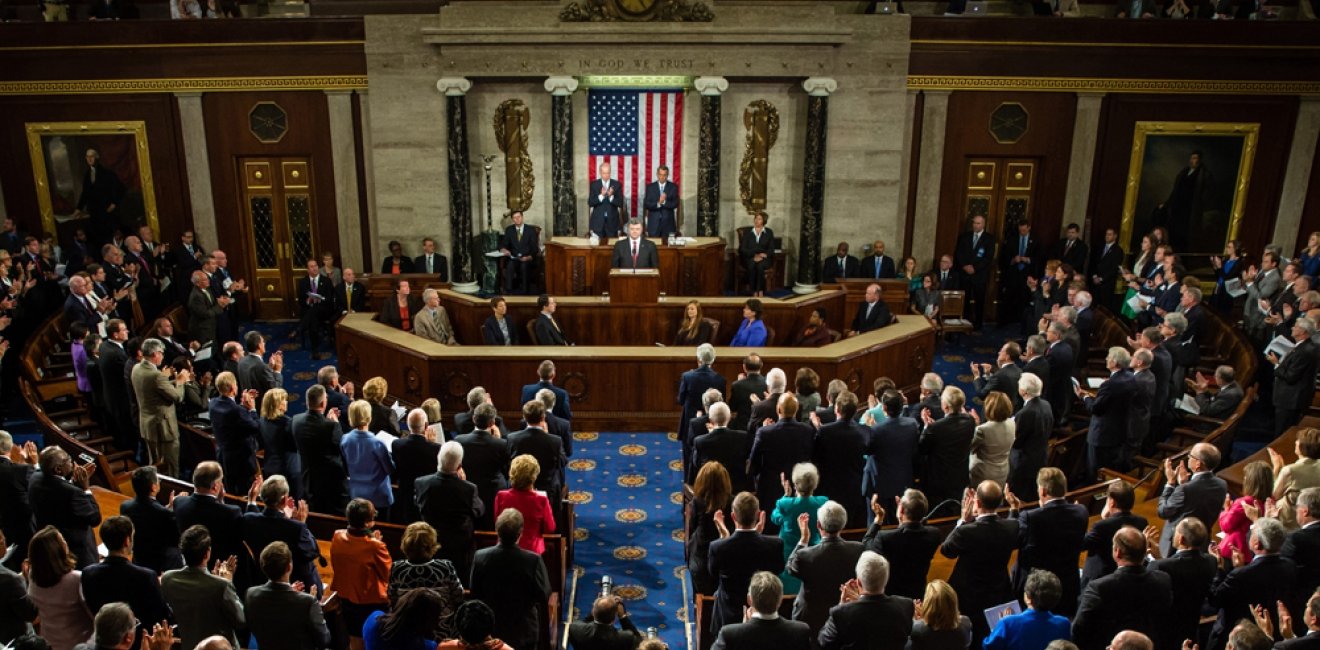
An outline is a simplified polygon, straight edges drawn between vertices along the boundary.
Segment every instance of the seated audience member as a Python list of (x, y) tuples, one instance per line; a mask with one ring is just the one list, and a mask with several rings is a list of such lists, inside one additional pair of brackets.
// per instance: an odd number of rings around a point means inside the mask
[(785, 393), (778, 398), (776, 410), (778, 421), (761, 427), (754, 435), (748, 463), (749, 470), (754, 477), (758, 499), (767, 504), (778, 500), (783, 493), (783, 479), (792, 475), (796, 464), (810, 462), (813, 446), (814, 429), (810, 425), (796, 421), (798, 402), (792, 393)]
[(741, 323), (729, 345), (733, 347), (763, 347), (769, 344), (768, 340), (768, 332), (765, 325), (761, 320), (763, 311), (762, 303), (759, 299), (753, 298), (746, 301), (743, 308), (744, 319)]
[[(435, 650), (437, 643), (434, 639), (436, 621), (440, 616), (444, 603), (438, 594), (426, 589), (416, 589), (408, 592), (399, 599), (387, 610), (378, 609), (370, 613), (360, 630), (365, 650)], [(350, 620), (350, 633), (354, 629)]]
[(401, 243), (397, 241), (389, 241), (388, 248), (390, 254), (382, 263), (381, 273), (396, 275), (414, 273), (414, 265), (413, 260), (404, 256)]
[(423, 238), (422, 245), (423, 252), (413, 260), (413, 272), (418, 273), (437, 275), (440, 282), (449, 282), (448, 260), (445, 256), (436, 252), (436, 243), (433, 238)]
[[(1208, 542), (1208, 531), (1200, 520), (1194, 517), (1186, 517), (1177, 523), (1173, 544), (1177, 552), (1173, 555), (1150, 563), (1149, 567), (1167, 574), (1171, 580), (1173, 598), (1167, 621), (1165, 625), (1168, 630), (1167, 637), (1173, 645), (1178, 639), (1197, 638), (1203, 607), (1218, 570), (1217, 561), (1203, 550)], [(1152, 525), (1145, 529), (1148, 551), (1153, 557), (1159, 558), (1159, 535)]]
[(1226, 365), (1222, 365), (1217, 367), (1214, 373), (1214, 378), (1218, 391), (1212, 393), (1208, 390), (1209, 382), (1203, 375), (1197, 373), (1195, 384), (1196, 388), (1195, 398), (1200, 410), (1199, 415), (1215, 419), (1225, 419), (1235, 411), (1244, 397), (1243, 388), (1236, 382), (1234, 367)]
[[(731, 510), (736, 530), (728, 534), (722, 513), (717, 513), (714, 520), (722, 538), (711, 543), (706, 566), (717, 581), (715, 600), (710, 632), (715, 633), (725, 625), (740, 620), (752, 575), (759, 571), (778, 575), (784, 568), (783, 543), (781, 539), (761, 534), (766, 519), (755, 494), (743, 492), (735, 496)], [(782, 590), (777, 577), (776, 585)]]
[[(815, 466), (808, 462), (795, 464), (791, 473), (791, 480), (787, 477), (783, 479), (783, 488), (784, 496), (778, 500), (770, 518), (779, 528), (779, 536), (783, 542), (783, 559), (786, 563), (796, 544), (805, 541), (808, 545), (820, 542), (820, 536), (815, 518), (818, 510), (828, 502), (828, 497), (814, 495), (819, 479), (819, 473)], [(791, 592), (796, 593), (800, 586), (798, 580), (787, 574), (780, 580), (789, 587)], [(799, 522), (799, 515), (807, 515), (807, 520), (804, 525)], [(806, 531), (805, 540), (800, 531)]]
[(387, 587), (392, 565), (391, 554), (377, 531), (372, 531), (376, 513), (371, 501), (355, 497), (346, 508), (347, 529), (335, 530), (331, 543), (331, 565), (334, 579), (329, 589), (337, 592), (342, 600), (341, 609), (350, 637), (363, 637), (362, 627), (372, 613), (388, 609)]
[[(390, 406), (385, 404), (389, 391), (388, 382), (382, 377), (377, 376), (367, 380), (363, 387), (362, 399), (370, 405), (370, 413), (369, 422), (363, 424), (371, 433), (383, 431), (398, 437), (401, 433), (398, 422), (399, 418)], [(348, 409), (343, 415), (349, 415), (352, 409)], [(350, 423), (350, 426), (358, 426)]]
[(521, 514), (519, 546), (538, 555), (544, 552), (545, 546), (543, 535), (555, 532), (555, 520), (551, 505), (544, 492), (534, 491), (534, 485), (541, 470), (536, 458), (529, 454), (522, 454), (513, 458), (509, 473), (511, 488), (497, 493), (495, 500), (495, 510), (502, 513), (507, 509), (515, 509)]
[[(821, 283), (832, 283), (840, 279), (859, 278), (860, 270), (858, 258), (849, 254), (849, 246), (847, 242), (841, 242), (837, 245), (835, 256), (827, 258), (822, 262)], [(892, 274), (892, 260), (891, 258), (889, 270)]]
[(1072, 627), (1072, 639), (1081, 649), (1100, 648), (1125, 629), (1156, 637), (1164, 630), (1173, 597), (1171, 582), (1167, 574), (1142, 566), (1147, 547), (1141, 532), (1134, 528), (1124, 527), (1114, 534), (1113, 541), (1113, 555), (1117, 568), (1114, 573), (1091, 581), (1081, 595)]
[(372, 406), (366, 400), (357, 400), (349, 406), (349, 418), (352, 430), (344, 434), (340, 444), (348, 474), (349, 497), (367, 499), (380, 511), (387, 513), (394, 500), (391, 484), (391, 476), (395, 469), (394, 462), (387, 447), (367, 428), (372, 422)]
[[(886, 558), (872, 551), (866, 551), (859, 553), (853, 564), (853, 577), (842, 580), (837, 606), (829, 610), (818, 634), (819, 647), (823, 649), (869, 647), (902, 647), (912, 631), (914, 608), (911, 598), (886, 594), (886, 589), (890, 575), (890, 564)], [(847, 568), (840, 557), (839, 570)]]
[(216, 558), (211, 572), (212, 537), (205, 526), (195, 525), (185, 530), (180, 541), (185, 567), (167, 572), (161, 577), (160, 589), (178, 624), (178, 632), (184, 648), (194, 647), (204, 639), (218, 635), (226, 639), (236, 648), (240, 647), (236, 630), (246, 628), (245, 612), (233, 582), (237, 561), (236, 557)]
[(898, 499), (907, 487), (915, 482), (913, 459), (916, 457), (922, 428), (917, 420), (903, 415), (903, 396), (895, 390), (885, 389), (879, 401), (885, 415), (869, 430), (866, 451), (866, 465), (863, 480), (862, 493), (878, 500), (882, 506)]
[[(854, 418), (857, 408), (857, 396), (845, 390), (833, 399), (835, 422), (818, 427), (812, 457), (821, 474), (820, 492), (838, 502), (847, 512), (847, 528), (857, 528), (863, 526), (867, 519), (867, 505), (863, 493), (863, 476), (867, 461), (868, 443), (871, 436), (870, 428), (857, 423)], [(819, 422), (813, 411), (813, 421)]]
[[(38, 613), (37, 606), (28, 594), (27, 582), (23, 575), (0, 564), (0, 643), (9, 645), (19, 638), (32, 633), (31, 623), (36, 620)], [(2, 531), (0, 531), (0, 548), (8, 548), (7, 541)]]
[(914, 310), (932, 320), (939, 320), (943, 296), (941, 292), (939, 281), (936, 275), (932, 273), (920, 274), (914, 281), (910, 298), (911, 306)]
[(1005, 393), (994, 391), (987, 395), (984, 404), (985, 422), (980, 423), (975, 427), (970, 449), (969, 480), (973, 485), (987, 479), (1003, 485), (1007, 482), (1010, 472), (1009, 456), (1015, 437), (1015, 421), (1011, 418), (1013, 411), (1012, 403)]
[(263, 475), (282, 475), (289, 479), (291, 495), (296, 501), (304, 498), (303, 471), (295, 440), (292, 433), (291, 418), (287, 415), (288, 395), (283, 388), (268, 390), (262, 399), (260, 417), (260, 433), (265, 453), (261, 468)]
[(444, 601), (437, 628), (441, 636), (452, 636), (454, 628), (454, 612), (464, 600), (463, 585), (452, 563), (448, 560), (433, 557), (440, 546), (437, 540), (437, 531), (429, 524), (420, 521), (408, 525), (402, 537), (401, 548), (404, 557), (394, 562), (390, 572), (387, 594), (391, 604), (397, 603), (401, 596), (413, 590), (424, 589), (436, 592)]
[(1222, 557), (1232, 557), (1235, 552), (1241, 553), (1246, 561), (1251, 561), (1254, 555), (1248, 542), (1252, 521), (1245, 512), (1249, 508), (1258, 513), (1263, 511), (1274, 490), (1274, 478), (1270, 464), (1264, 461), (1254, 461), (1243, 467), (1243, 480), (1241, 495), (1219, 513), (1218, 522), (1221, 538), (1218, 544), (1218, 554)]
[(497, 417), (495, 407), (487, 402), (476, 406), (474, 421), (475, 427), (470, 432), (457, 436), (454, 441), (463, 446), (463, 470), (467, 480), (475, 485), (483, 506), (483, 513), (478, 520), (478, 528), (482, 530), (493, 530), (495, 516), (494, 501), (498, 492), (508, 488), (507, 471), (512, 459), (507, 440), (501, 437), (496, 423)]
[(457, 637), (446, 640), (439, 645), (439, 650), (515, 650), (512, 646), (493, 636), (496, 626), (495, 614), (491, 607), (482, 601), (476, 600), (462, 604), (455, 616), (456, 621)]
[(423, 307), (421, 301), (412, 295), (409, 281), (401, 279), (395, 282), (394, 297), (385, 299), (378, 316), (378, 320), (383, 323), (402, 330), (410, 332), (414, 331), (417, 316)]
[(406, 416), (407, 430), (403, 436), (392, 442), (390, 449), (390, 454), (395, 464), (392, 480), (398, 485), (395, 503), (393, 507), (394, 521), (401, 523), (410, 523), (419, 520), (418, 508), (416, 502), (415, 482), (418, 478), (434, 473), (437, 467), (436, 461), (440, 453), (440, 445), (428, 439), (428, 415), (423, 409), (414, 409)]
[(741, 623), (730, 623), (720, 626), (712, 650), (753, 650), (772, 647), (788, 650), (807, 650), (811, 647), (809, 627), (803, 622), (787, 620), (779, 616), (778, 610), (783, 594), (783, 588), (778, 577), (767, 571), (759, 571), (749, 577), (747, 602), (751, 604)]
[(1220, 452), (1213, 444), (1197, 443), (1192, 448), (1186, 460), (1177, 464), (1171, 459), (1165, 460), (1164, 471), (1167, 482), (1159, 498), (1157, 513), (1167, 523), (1163, 528), (1160, 547), (1162, 555), (1167, 556), (1172, 553), (1171, 544), (1176, 523), (1184, 517), (1193, 516), (1204, 522), (1216, 522), (1227, 493), (1227, 483), (1213, 473), (1220, 461)]
[[(572, 622), (569, 627), (568, 638), (572, 647), (578, 650), (629, 650), (636, 647), (643, 637), (624, 606), (622, 598), (615, 596), (601, 596), (594, 601), (590, 615), (586, 620)], [(620, 629), (613, 626), (616, 619), (619, 623)]]
[(320, 597), (324, 588), (315, 566), (316, 561), (322, 559), (316, 541), (305, 523), (307, 516), (306, 502), (295, 502), (288, 496), (288, 483), (284, 477), (276, 475), (265, 479), (260, 488), (260, 494), (264, 509), (260, 512), (249, 512), (244, 514), (240, 527), (243, 542), (251, 549), (264, 548), (275, 542), (283, 542), (288, 548), (293, 561), (292, 576), (295, 582), (300, 582), (306, 586), (307, 591)]
[(134, 564), (131, 559), (134, 533), (133, 524), (126, 516), (114, 516), (106, 519), (99, 528), (100, 538), (108, 554), (102, 562), (84, 568), (81, 577), (81, 589), (89, 611), (99, 611), (106, 603), (125, 602), (130, 606), (137, 617), (144, 621), (165, 621), (170, 618), (169, 609), (161, 594), (157, 577), (154, 571)]
[(768, 217), (763, 210), (753, 213), (753, 226), (742, 234), (739, 244), (738, 255), (745, 272), (745, 277), (754, 297), (758, 298), (763, 297), (766, 286), (766, 272), (772, 270), (774, 262), (775, 237), (773, 231), (765, 226)]
[(835, 501), (828, 501), (816, 512), (816, 527), (820, 529), (820, 543), (808, 547), (810, 535), (807, 529), (808, 520), (800, 516), (795, 527), (799, 529), (799, 539), (783, 570), (801, 581), (801, 588), (793, 605), (793, 620), (805, 622), (816, 636), (829, 618), (830, 608), (838, 603), (838, 586), (854, 578), (854, 570), (865, 549), (860, 542), (848, 542), (839, 535), (847, 521), (847, 511)]
[(1010, 507), (1010, 516), (1019, 520), (1019, 550), (1017, 562), (1013, 570), (1014, 594), (1021, 594), (1032, 569), (1042, 569), (1052, 573), (1059, 578), (1062, 591), (1056, 606), (1049, 607), (1067, 616), (1074, 614), (1079, 590), (1078, 563), (1088, 525), (1089, 513), (1084, 505), (1067, 503), (1064, 498), (1067, 491), (1067, 480), (1063, 472), (1055, 466), (1040, 469), (1036, 480), (1038, 508), (1021, 511), (1022, 501), (1011, 491), (1007, 496)]
[(249, 589), (245, 597), (245, 608), (248, 626), (258, 646), (264, 649), (289, 650), (316, 650), (327, 647), (331, 638), (319, 601), (313, 594), (304, 592), (300, 585), (290, 583), (295, 564), (295, 559), (288, 545), (277, 541), (263, 548), (259, 557), (260, 570), (269, 582)]
[(81, 572), (76, 569), (76, 562), (60, 531), (53, 526), (45, 526), (31, 538), (28, 550), (28, 594), (37, 607), (41, 625), (41, 636), (49, 643), (52, 650), (71, 650), (77, 645), (87, 640), (93, 633), (93, 618), (83, 597), (81, 587)]
[(957, 500), (969, 484), (969, 456), (971, 444), (975, 434), (976, 422), (965, 410), (965, 396), (961, 389), (948, 385), (941, 394), (940, 401), (943, 417), (936, 421), (929, 413), (923, 412), (922, 416), (925, 427), (918, 442), (918, 454), (924, 464), (923, 490), (931, 500), (938, 504), (950, 499)]
[(414, 334), (423, 338), (446, 345), (454, 346), (459, 345), (446, 310), (440, 303), (439, 292), (433, 288), (428, 288), (423, 291), (423, 307), (417, 314), (414, 321)]
[[(1007, 602), (1014, 597), (1007, 567), (1011, 555), (1018, 545), (1019, 521), (1012, 519), (1000, 519), (996, 513), (1003, 501), (1003, 492), (995, 482), (985, 481), (978, 485), (975, 491), (967, 490), (963, 500), (960, 523), (941, 545), (941, 551), (946, 557), (957, 560), (948, 583), (955, 590), (964, 608), (975, 613)], [(975, 638), (984, 638), (990, 632), (984, 616), (978, 616), (972, 620)]]
[(161, 487), (155, 466), (143, 466), (134, 470), (131, 480), (136, 498), (120, 503), (120, 514), (130, 519), (134, 528), (132, 559), (135, 564), (151, 569), (157, 573), (182, 567), (183, 562), (179, 547), (179, 531), (175, 514), (172, 509), (161, 504), (155, 499)]
[(872, 284), (867, 287), (864, 300), (860, 305), (847, 333), (848, 336), (854, 336), (890, 325), (896, 320), (886, 304), (881, 299), (881, 287), (877, 284)]
[(685, 308), (683, 318), (672, 345), (676, 347), (685, 346), (685, 347), (696, 346), (707, 343), (713, 343), (713, 329), (710, 321), (706, 320), (703, 316), (701, 305), (699, 301), (694, 299), (689, 301)]
[(923, 523), (929, 508), (926, 498), (919, 490), (907, 489), (901, 497), (895, 497), (898, 527), (882, 531), (881, 527), (886, 520), (886, 512), (879, 497), (872, 496), (871, 507), (874, 517), (862, 542), (865, 547), (892, 560), (890, 578), (887, 590), (890, 594), (915, 599), (922, 598), (931, 561), (943, 540), (943, 534), (936, 528)]
[(687, 535), (685, 539), (685, 551), (688, 567), (692, 576), (694, 592), (701, 594), (710, 594), (714, 592), (715, 582), (707, 566), (710, 544), (720, 536), (715, 521), (715, 513), (725, 513), (728, 509), (733, 495), (730, 474), (719, 461), (705, 461), (701, 465), (692, 484), (690, 506), (687, 510), (688, 516)]
[(537, 306), (540, 312), (533, 325), (534, 343), (541, 345), (566, 346), (572, 344), (566, 337), (554, 316), (557, 306), (554, 298), (546, 294), (541, 294), (537, 300)]
[(984, 650), (1044, 650), (1052, 641), (1060, 639), (1068, 640), (1071, 636), (1070, 623), (1067, 617), (1052, 613), (1062, 594), (1062, 586), (1058, 577), (1049, 571), (1040, 569), (1033, 569), (1025, 581), (1023, 600), (1029, 608), (1024, 613), (1002, 617), (984, 642)]
[(473, 533), (476, 521), (484, 512), (484, 506), (479, 496), (477, 486), (465, 480), (463, 472), (464, 449), (460, 442), (450, 441), (443, 445), (435, 459), (438, 470), (432, 474), (420, 477), (416, 481), (416, 500), (421, 518), (438, 532), (440, 549), (437, 558), (450, 561), (464, 583), (469, 579), (474, 549)]
[[(1236, 621), (1251, 618), (1251, 605), (1274, 602), (1286, 598), (1292, 591), (1297, 575), (1296, 564), (1279, 553), (1287, 537), (1287, 529), (1275, 518), (1261, 517), (1251, 526), (1250, 549), (1257, 557), (1249, 562), (1240, 554), (1228, 557), (1219, 557), (1220, 569), (1212, 585), (1208, 599), (1209, 606), (1218, 608), (1219, 614), (1211, 631), (1208, 649), (1223, 650)], [(1211, 554), (1218, 556), (1216, 547), (1211, 546)]]
[(493, 313), (483, 323), (482, 327), (483, 341), (484, 345), (514, 346), (519, 344), (519, 338), (518, 325), (507, 315), (508, 309), (507, 302), (503, 296), (495, 296), (490, 302)]
[[(913, 614), (919, 619), (913, 623), (910, 640), (908, 647), (912, 650), (967, 650), (973, 638), (973, 626), (970, 618), (960, 612), (958, 593), (947, 583), (938, 579), (932, 581), (926, 588), (923, 600), (920, 601), (920, 614)], [(974, 616), (980, 611), (972, 610)]]
[[(52, 526), (58, 529), (61, 541), (73, 555), (75, 561), (74, 568), (86, 567), (96, 562), (97, 554), (92, 528), (102, 522), (99, 507), (90, 492), (90, 476), (87, 469), (74, 463), (69, 454), (58, 446), (50, 446), (41, 451), (38, 458), (40, 471), (32, 475), (28, 487), (28, 496), (36, 527)], [(53, 579), (42, 588), (53, 588), (57, 580)], [(63, 570), (54, 579), (64, 574)]]
[(551, 591), (545, 564), (538, 553), (529, 552), (520, 547), (523, 525), (523, 515), (516, 509), (510, 508), (500, 512), (495, 525), (499, 543), (495, 546), (483, 549), (475, 555), (470, 593), (472, 598), (491, 605), (495, 615), (495, 635), (514, 648), (536, 648), (539, 636), (537, 607), (545, 602)]
[(808, 323), (805, 327), (794, 339), (792, 346), (797, 347), (820, 347), (833, 341), (833, 332), (829, 327), (826, 321), (827, 315), (824, 308), (817, 308), (811, 312)]
[(1093, 525), (1083, 538), (1083, 547), (1087, 554), (1080, 580), (1080, 588), (1084, 589), (1088, 581), (1111, 574), (1116, 568), (1112, 552), (1112, 541), (1114, 533), (1124, 527), (1131, 527), (1144, 531), (1148, 524), (1147, 518), (1132, 512), (1135, 502), (1135, 492), (1131, 484), (1122, 480), (1109, 483), (1106, 502), (1100, 514), (1100, 519)]
[[(343, 430), (335, 411), (326, 414), (328, 392), (322, 384), (309, 386), (305, 395), (307, 411), (292, 418), (290, 428), (297, 447), (303, 472), (301, 479), (310, 509), (317, 512), (331, 513), (340, 511), (348, 502), (348, 478), (341, 449)], [(347, 420), (347, 412), (342, 416)]]

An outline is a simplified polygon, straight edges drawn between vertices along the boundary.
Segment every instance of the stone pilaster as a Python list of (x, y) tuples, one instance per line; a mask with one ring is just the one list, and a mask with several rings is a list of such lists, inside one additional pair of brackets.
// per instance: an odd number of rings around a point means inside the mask
[[(218, 247), (218, 234), (203, 110), (200, 92), (176, 92), (175, 96), (179, 111), (190, 202), (193, 219), (193, 230), (199, 244), (209, 250)], [(162, 233), (157, 233), (157, 237), (163, 239)]]
[[(1089, 196), (1104, 93), (1088, 93), (1077, 93), (1073, 135), (1062, 224), (1076, 223), (1085, 227), (1089, 209)], [(1103, 233), (1090, 233), (1088, 240), (1103, 241)]]
[(552, 96), (551, 132), (552, 162), (551, 204), (552, 210), (553, 236), (577, 236), (576, 199), (574, 177), (573, 134), (574, 136), (572, 101), (579, 82), (574, 78), (565, 76), (551, 76), (544, 83), (545, 88)]
[(701, 95), (701, 104), (699, 134), (697, 206), (697, 235), (705, 237), (719, 236), (720, 224), (719, 206), (720, 188), (720, 162), (722, 94), (730, 87), (725, 77), (699, 77), (693, 81), (695, 87)]
[[(341, 266), (359, 269), (363, 268), (361, 245), (363, 234), (361, 230), (360, 210), (352, 109), (352, 90), (326, 90), (330, 132), (330, 139), (338, 225), (340, 241), (336, 245), (341, 257)], [(320, 242), (324, 245), (330, 242)]]
[(476, 293), (479, 288), (474, 279), (472, 248), (473, 243), (468, 131), (466, 123), (466, 92), (471, 89), (472, 81), (461, 77), (440, 78), (436, 87), (446, 96), (446, 115), (448, 139), (448, 155), (451, 240), (452, 244), (453, 289), (465, 293)]
[(836, 79), (822, 77), (810, 77), (803, 82), (803, 88), (808, 93), (806, 134), (805, 139), (802, 208), (798, 246), (796, 283), (792, 290), (801, 295), (819, 290), (820, 255), (822, 231), (823, 208), (825, 200), (826, 144), (828, 125), (828, 109), (829, 95), (837, 89)]
[(925, 90), (924, 95), (922, 126), (920, 136), (920, 156), (918, 164), (918, 179), (911, 254), (916, 257), (920, 268), (927, 268), (934, 261), (936, 229), (939, 214), (943, 156), (950, 91), (939, 91)]
[(1272, 242), (1281, 246), (1286, 256), (1297, 250), (1303, 208), (1306, 198), (1320, 130), (1320, 97), (1307, 96), (1301, 98), (1287, 165), (1283, 182)]
[(366, 89), (357, 90), (359, 98), (359, 118), (362, 140), (364, 183), (366, 193), (369, 231), (361, 234), (368, 242), (362, 263), (364, 271), (368, 271), (375, 266), (372, 256), (381, 252), (377, 213), (376, 190), (374, 172), (374, 149), (371, 125), (371, 117), (369, 95)]

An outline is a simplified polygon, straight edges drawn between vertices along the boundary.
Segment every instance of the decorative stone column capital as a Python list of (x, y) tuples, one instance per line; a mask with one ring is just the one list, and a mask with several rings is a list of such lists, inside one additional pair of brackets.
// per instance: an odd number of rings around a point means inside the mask
[(568, 96), (573, 94), (579, 86), (579, 82), (575, 77), (569, 76), (552, 76), (547, 78), (544, 84), (544, 89), (553, 96)]
[(805, 79), (802, 85), (803, 89), (811, 96), (823, 97), (827, 97), (838, 89), (838, 84), (835, 79), (827, 77), (813, 77)]
[(462, 77), (446, 77), (438, 80), (436, 84), (437, 89), (443, 94), (447, 96), (463, 96), (472, 88), (472, 83), (469, 79)]
[(723, 77), (715, 77), (703, 76), (695, 79), (693, 83), (696, 90), (703, 96), (719, 96), (728, 90), (729, 84), (727, 79)]

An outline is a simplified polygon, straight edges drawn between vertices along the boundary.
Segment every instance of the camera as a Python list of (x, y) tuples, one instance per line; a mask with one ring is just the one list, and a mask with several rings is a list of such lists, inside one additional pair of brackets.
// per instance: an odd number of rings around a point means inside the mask
[(601, 578), (601, 590), (600, 595), (603, 597), (609, 597), (613, 595), (613, 582), (611, 576), (606, 575)]
[(648, 627), (646, 631), (646, 639), (658, 639), (658, 631), (656, 627)]

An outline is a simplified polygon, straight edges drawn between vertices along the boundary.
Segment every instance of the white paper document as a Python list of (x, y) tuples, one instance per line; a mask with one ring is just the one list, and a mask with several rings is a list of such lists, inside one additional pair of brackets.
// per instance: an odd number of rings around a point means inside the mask
[(402, 419), (406, 414), (406, 409), (400, 405), (401, 404), (397, 401), (390, 407), (397, 419)]
[(1133, 311), (1138, 312), (1145, 311), (1150, 301), (1139, 294), (1136, 294), (1126, 303)]
[(1240, 278), (1234, 278), (1226, 281), (1224, 286), (1226, 292), (1230, 297), (1235, 298), (1245, 295), (1247, 291), (1244, 284)]
[(392, 443), (398, 438), (391, 433), (384, 431), (380, 431), (375, 434), (375, 438), (383, 443), (387, 449), (392, 451)]
[(1184, 394), (1181, 400), (1176, 404), (1176, 408), (1195, 415), (1199, 415), (1200, 411), (1200, 406), (1193, 395), (1189, 394)]
[(445, 439), (443, 424), (444, 423), (438, 422), (428, 426), (428, 429), (434, 431), (436, 439), (440, 441), (446, 440)]
[(1098, 389), (1106, 380), (1106, 378), (1100, 377), (1087, 377), (1087, 383), (1088, 387), (1092, 389)]
[(1282, 335), (1279, 335), (1274, 338), (1267, 347), (1265, 351), (1267, 355), (1272, 352), (1281, 360), (1292, 351), (1296, 344), (1293, 341)]
[(212, 348), (209, 344), (205, 346), (200, 347), (193, 357), (193, 362), (201, 362), (208, 361), (212, 355)]

